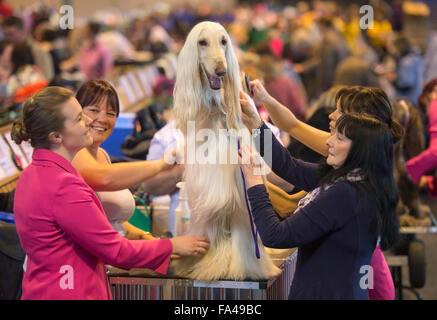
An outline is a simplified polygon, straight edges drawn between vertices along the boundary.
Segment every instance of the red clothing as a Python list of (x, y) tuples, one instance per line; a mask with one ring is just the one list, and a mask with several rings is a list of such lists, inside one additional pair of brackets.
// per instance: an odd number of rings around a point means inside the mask
[(120, 236), (109, 223), (95, 192), (89, 187), (65, 158), (49, 150), (36, 149), (33, 154), (33, 161), (23, 172), (18, 181), (15, 194), (14, 207), (16, 226), (20, 241), (27, 256), (22, 284), (22, 299), (112, 299), (111, 293), (105, 270), (105, 263), (121, 268), (146, 267), (161, 273), (166, 273), (172, 250), (171, 240), (130, 241)]
[(265, 87), (269, 94), (293, 112), (295, 116), (301, 120), (305, 120), (306, 107), (302, 98), (299, 94), (299, 91), (295, 84), (289, 79), (283, 76), (281, 76), (273, 80), (266, 82)]
[(13, 15), (13, 11), (12, 7), (5, 3), (0, 3), (0, 16), (4, 19), (8, 17)]

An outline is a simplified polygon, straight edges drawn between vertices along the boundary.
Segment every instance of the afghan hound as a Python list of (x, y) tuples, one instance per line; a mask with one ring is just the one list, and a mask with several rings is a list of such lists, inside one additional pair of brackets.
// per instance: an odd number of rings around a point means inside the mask
[[(222, 279), (242, 280), (247, 279), (267, 279), (280, 273), (280, 269), (275, 266), (262, 244), (259, 236), (253, 235), (249, 216), (245, 201), (245, 192), (239, 165), (230, 161), (219, 161), (224, 153), (229, 154), (239, 152), (235, 137), (235, 132), (245, 132), (250, 138), (250, 134), (242, 122), (239, 95), (241, 87), (239, 67), (229, 36), (221, 24), (210, 22), (203, 22), (198, 24), (191, 30), (179, 55), (174, 93), (174, 113), (177, 127), (182, 130), (188, 141), (190, 121), (194, 126), (197, 140), (200, 131), (206, 129), (217, 137), (225, 132), (230, 135), (225, 139), (209, 139), (195, 142), (194, 147), (197, 155), (200, 151), (207, 149), (209, 162), (201, 163), (197, 159), (192, 163), (186, 161), (184, 175), (191, 217), (189, 234), (206, 236), (210, 241), (210, 249), (204, 257), (184, 258), (173, 261), (169, 272), (182, 276), (207, 281)], [(259, 249), (259, 259), (255, 253), (256, 247), (255, 240)], [(186, 159), (190, 151), (188, 142), (186, 148)]]

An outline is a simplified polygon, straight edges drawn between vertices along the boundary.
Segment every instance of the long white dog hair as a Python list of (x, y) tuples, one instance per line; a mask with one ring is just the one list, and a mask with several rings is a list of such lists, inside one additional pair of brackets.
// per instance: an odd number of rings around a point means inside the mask
[[(223, 279), (266, 279), (280, 273), (280, 269), (275, 266), (265, 251), (259, 236), (256, 240), (261, 254), (260, 260), (255, 257), (255, 245), (251, 230), (250, 221), (245, 203), (243, 182), (238, 164), (229, 162), (224, 163), (219, 161), (219, 157), (225, 152), (230, 155), (237, 151), (236, 136), (233, 132), (241, 131), (251, 136), (242, 122), (239, 95), (241, 87), (239, 66), (228, 34), (220, 24), (212, 22), (203, 22), (198, 24), (191, 30), (179, 55), (174, 98), (174, 112), (177, 126), (186, 136), (188, 121), (195, 121), (196, 133), (201, 129), (209, 129), (218, 136), (220, 130), (230, 132), (229, 139), (222, 139), (220, 143), (210, 143), (208, 152), (215, 152), (211, 162), (202, 164), (197, 162), (185, 164), (185, 177), (189, 206), (191, 211), (190, 234), (206, 236), (210, 241), (210, 248), (205, 256), (198, 258), (183, 258), (172, 263), (169, 271), (178, 275), (208, 281)], [(195, 149), (199, 149), (200, 143), (196, 142)]]

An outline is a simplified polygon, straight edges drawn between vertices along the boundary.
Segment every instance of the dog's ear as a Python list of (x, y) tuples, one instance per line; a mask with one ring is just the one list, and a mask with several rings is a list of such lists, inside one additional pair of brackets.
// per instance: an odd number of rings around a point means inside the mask
[(241, 113), (241, 109), (239, 99), (240, 91), (243, 87), (241, 81), (239, 66), (229, 35), (225, 32), (228, 43), (226, 50), (226, 56), (228, 71), (224, 79), (224, 101), (226, 109), (227, 115), (227, 124), (229, 128), (234, 128), (238, 129), (242, 126)]
[(193, 120), (200, 110), (202, 93), (201, 82), (199, 72), (200, 63), (197, 44), (200, 33), (203, 28), (203, 24), (198, 24), (192, 29), (188, 35), (184, 45), (179, 54), (177, 62), (177, 66), (176, 81), (174, 91), (174, 105), (173, 109), (176, 120), (176, 126), (184, 132), (185, 132), (185, 127), (188, 120)]

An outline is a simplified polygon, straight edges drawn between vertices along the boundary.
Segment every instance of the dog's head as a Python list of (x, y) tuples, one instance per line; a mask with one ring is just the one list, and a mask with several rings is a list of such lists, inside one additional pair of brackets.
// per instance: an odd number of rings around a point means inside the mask
[(206, 24), (201, 30), (198, 36), (197, 45), (199, 58), (200, 68), (208, 83), (211, 89), (218, 90), (222, 88), (222, 78), (227, 74), (227, 69), (226, 52), (228, 45), (232, 45), (228, 41), (228, 36), (222, 27), (218, 28), (213, 24)]
[(226, 115), (228, 124), (235, 124), (241, 116), (239, 105), (239, 93), (241, 86), (238, 62), (233, 49), (230, 37), (222, 25), (214, 22), (202, 22), (193, 27), (188, 35), (184, 45), (179, 54), (175, 89), (174, 94), (175, 98), (174, 105), (175, 115), (179, 122), (197, 119), (199, 114), (206, 114), (202, 108), (217, 107)]

